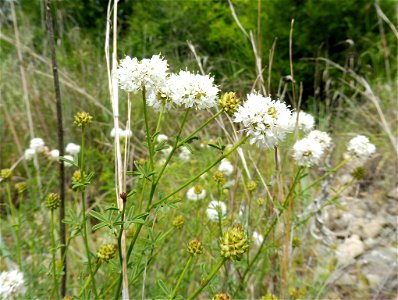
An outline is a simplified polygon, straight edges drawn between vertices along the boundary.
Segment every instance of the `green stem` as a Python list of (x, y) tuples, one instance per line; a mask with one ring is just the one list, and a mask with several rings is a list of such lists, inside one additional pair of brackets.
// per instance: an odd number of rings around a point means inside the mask
[(55, 294), (57, 299), (59, 299), (58, 283), (57, 279), (56, 268), (56, 256), (55, 258), (56, 248), (54, 232), (54, 211), (55, 210), (51, 209), (51, 234), (52, 250), (51, 248), (52, 256), (52, 264), (53, 278), (54, 290), (54, 294)]
[(146, 98), (146, 92), (145, 87), (143, 87), (142, 92), (142, 96), (144, 112), (144, 116), (146, 131), (146, 137), (149, 154), (151, 171), (152, 170), (154, 169), (154, 161), (153, 148), (151, 136), (149, 128), (148, 112)]
[[(86, 211), (85, 188), (84, 186), (81, 192), (82, 200), (82, 215), (83, 221), (82, 219), (83, 233), (83, 238), (86, 252), (88, 263), (89, 272), (92, 278), (92, 286), (94, 294), (97, 299), (98, 296), (95, 281), (92, 266), (91, 259), (91, 255), (88, 243), (87, 222)], [(84, 165), (84, 160), (85, 140), (85, 136), (84, 125), (82, 128), (81, 151), (80, 170), (82, 182), (84, 182), (85, 178)]]
[[(91, 273), (88, 278), (86, 280), (84, 285), (81, 289), (78, 295), (78, 297), (81, 297), (82, 293), (83, 295), (84, 290), (86, 290), (88, 286), (91, 282), (93, 277), (92, 277)], [(101, 266), (101, 262), (98, 262), (94, 271), (93, 273), (94, 277), (100, 267)]]
[(202, 281), (201, 286), (187, 299), (190, 300), (195, 299), (202, 291), (211, 281), (218, 271), (224, 264), (227, 259), (224, 257), (222, 257), (217, 264), (213, 269), (209, 275), (208, 275), (204, 281)]
[(247, 267), (242, 277), (239, 285), (236, 291), (234, 297), (236, 294), (241, 288), (242, 287), (246, 277), (250, 270), (253, 266), (256, 261), (259, 257), (264, 246), (267, 240), (267, 238), (275, 226), (278, 220), (285, 210), (296, 185), (299, 181), (300, 175), (303, 169), (304, 168), (300, 167), (297, 172), (295, 176), (294, 180), (289, 190), (288, 194), (284, 200), (283, 206), (276, 217), (274, 217), (263, 237), (263, 241), (260, 246), (256, 254)]
[(305, 192), (320, 182), (324, 179), (328, 177), (330, 174), (334, 173), (344, 166), (348, 161), (349, 160), (344, 160), (334, 168), (330, 170), (329, 170), (322, 176), (313, 181), (310, 185), (305, 188), (302, 192), (303, 193)]
[(162, 104), (162, 105), (158, 119), (157, 125), (156, 127), (156, 131), (154, 132), (158, 133), (160, 132), (160, 128), (163, 114), (164, 113), (165, 105), (166, 104)]
[(20, 240), (20, 229), (19, 231), (20, 224), (19, 217), (16, 211), (12, 201), (11, 190), (9, 182), (6, 182), (6, 186), (8, 203), (10, 209), (10, 213), (12, 222), (14, 222), (14, 218), (17, 222), (17, 223), (14, 230), (14, 224), (12, 224), (11, 228), (13, 229), (14, 233), (15, 242), (16, 244), (17, 260), (19, 268), (22, 270), (22, 261), (21, 257)]
[(188, 259), (183, 270), (173, 291), (170, 297), (170, 300), (173, 300), (175, 297), (182, 281), (184, 277), (186, 272), (191, 264), (193, 259), (193, 255), (191, 254)]

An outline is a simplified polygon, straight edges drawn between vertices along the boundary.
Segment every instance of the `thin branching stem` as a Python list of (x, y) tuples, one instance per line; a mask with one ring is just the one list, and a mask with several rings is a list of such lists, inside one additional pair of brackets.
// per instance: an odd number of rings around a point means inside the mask
[(183, 270), (180, 275), (176, 285), (172, 292), (171, 297), (170, 295), (170, 300), (173, 300), (177, 294), (178, 290), (185, 275), (192, 262), (194, 256), (195, 255), (191, 254), (188, 259), (185, 265)]

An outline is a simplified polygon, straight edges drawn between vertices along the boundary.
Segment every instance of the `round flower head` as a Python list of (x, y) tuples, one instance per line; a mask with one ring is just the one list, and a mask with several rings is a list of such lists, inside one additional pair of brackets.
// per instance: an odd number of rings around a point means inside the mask
[(72, 155), (78, 154), (80, 152), (80, 148), (82, 148), (78, 145), (73, 143), (68, 143), (65, 149), (65, 152)]
[(102, 262), (107, 262), (112, 259), (116, 254), (118, 249), (116, 244), (106, 244), (104, 245), (98, 249), (97, 254), (97, 258)]
[[(183, 147), (179, 148), (181, 149), (181, 152), (179, 154), (179, 158), (185, 162), (186, 162), (190, 161), (191, 157), (191, 152), (187, 149), (189, 148), (187, 148), (183, 146)], [(170, 150), (171, 152), (171, 149)]]
[(225, 203), (224, 203), (220, 201), (215, 201), (215, 200), (210, 202), (206, 211), (207, 215), (210, 220), (216, 222), (220, 220), (218, 219), (224, 219), (226, 216), (226, 211), (227, 211)]
[[(72, 161), (74, 160), (73, 156), (69, 155), (65, 155), (64, 158), (69, 160)], [(73, 166), (72, 165), (72, 164), (66, 161), (64, 161), (64, 166), (67, 167)]]
[(54, 193), (50, 193), (46, 198), (46, 200), (45, 204), (46, 208), (51, 209), (49, 210), (54, 210), (58, 208), (60, 203), (60, 199), (58, 194)]
[(168, 140), (168, 136), (164, 134), (159, 134), (156, 139), (157, 143), (162, 143), (160, 142), (166, 141)]
[(219, 104), (222, 109), (224, 109), (224, 111), (231, 115), (233, 115), (239, 107), (239, 106), (241, 102), (239, 98), (238, 99), (235, 92), (228, 92), (223, 95), (219, 101)]
[(306, 138), (298, 141), (294, 144), (293, 151), (294, 149), (293, 157), (298, 163), (299, 167), (300, 166), (310, 167), (318, 164), (324, 152), (322, 145), (318, 142), (312, 139)]
[(216, 106), (217, 102), (217, 95), (219, 91), (218, 87), (213, 83), (214, 79), (208, 75), (193, 74), (188, 71), (181, 71), (177, 74), (172, 74), (169, 79), (168, 83), (171, 88), (171, 97), (178, 106), (183, 106), (186, 108), (194, 107), (196, 109), (204, 109)]
[(358, 135), (349, 141), (347, 149), (349, 156), (354, 157), (358, 159), (363, 163), (367, 160), (368, 160), (371, 155), (375, 153), (376, 149), (375, 145), (371, 143), (370, 142), (368, 138), (362, 135)]
[(5, 181), (11, 178), (12, 174), (12, 173), (11, 169), (7, 168), (6, 169), (2, 169), (0, 172), (0, 179), (1, 177), (3, 181)]
[(130, 138), (132, 135), (132, 131), (130, 129), (126, 129), (122, 131), (122, 135), (120, 135), (124, 138)]
[(328, 149), (332, 144), (332, 140), (328, 133), (317, 130), (312, 130), (306, 137), (310, 139), (319, 142), (324, 150)]
[(206, 190), (203, 189), (200, 185), (196, 185), (188, 190), (186, 195), (189, 200), (195, 200), (193, 201), (200, 200), (201, 200), (205, 198), (206, 196)]
[(89, 113), (85, 112), (78, 112), (74, 117), (74, 124), (79, 127), (84, 127), (91, 123), (92, 121), (92, 117)]
[(243, 229), (242, 225), (236, 223), (234, 226), (228, 229), (220, 240), (221, 256), (235, 261), (237, 260), (239, 261), (244, 253), (246, 252), (249, 247), (249, 243), (248, 242), (247, 237)]
[(25, 160), (29, 160), (33, 159), (33, 158), (35, 154), (36, 153), (34, 149), (32, 149), (28, 148), (30, 149), (26, 149), (24, 153), (24, 158)]
[(55, 149), (54, 149), (52, 150), (51, 150), (49, 154), (49, 158), (52, 160), (58, 161), (59, 157), (59, 150)]
[(238, 110), (234, 115), (234, 122), (242, 122), (244, 129), (251, 138), (250, 141), (251, 144), (255, 143), (259, 146), (267, 148), (273, 148), (285, 137), (286, 133), (292, 131), (288, 124), (291, 117), (291, 112), (285, 104), (277, 100), (273, 100), (269, 97), (264, 97), (258, 94), (252, 93), (247, 96), (247, 100)]
[(184, 225), (184, 221), (185, 221), (183, 216), (182, 215), (178, 215), (180, 216), (175, 217), (172, 222), (173, 224), (173, 226), (177, 227), (175, 228), (180, 228)]
[(256, 245), (259, 246), (261, 245), (264, 239), (264, 237), (260, 234), (258, 232), (254, 231), (253, 234), (253, 240)]
[(25, 182), (20, 182), (15, 184), (15, 188), (19, 194), (22, 194), (25, 190), (26, 192), (27, 187), (27, 183)]
[(220, 164), (218, 168), (219, 171), (223, 173), (227, 176), (230, 176), (233, 172), (234, 168), (231, 162), (227, 159), (223, 159)]
[(128, 92), (136, 93), (140, 91), (144, 88), (149, 92), (153, 89), (163, 85), (167, 77), (168, 67), (167, 61), (163, 59), (160, 55), (154, 55), (150, 58), (145, 58), (140, 61), (136, 58), (131, 58), (128, 56), (120, 61), (120, 64), (116, 72), (116, 77), (118, 81), (120, 88)]
[(45, 143), (44, 143), (43, 139), (39, 138), (33, 138), (30, 142), (30, 149), (34, 150), (35, 152), (40, 153), (44, 150)]
[[(124, 131), (123, 129), (119, 127), (118, 129), (119, 137), (122, 137), (124, 135)], [(116, 133), (116, 129), (114, 128), (112, 128), (110, 135), (111, 137), (115, 137)]]
[(16, 297), (24, 294), (26, 290), (24, 282), (24, 278), (23, 273), (17, 270), (12, 270), (14, 271), (10, 271), (2, 272), (0, 275), (0, 298), (3, 299), (12, 299)]
[[(313, 116), (310, 114), (303, 111), (300, 111), (298, 115), (297, 112), (293, 112), (293, 113), (289, 121), (289, 125), (292, 131), (293, 130), (294, 130), (297, 122), (297, 125), (299, 130), (303, 130), (305, 132), (312, 130), (315, 124), (315, 120)], [(297, 114), (298, 116), (298, 123), (297, 120)]]
[(215, 294), (212, 299), (213, 300), (230, 300), (231, 298), (228, 294), (224, 293), (217, 293), (219, 294)]
[(174, 103), (172, 96), (172, 88), (169, 78), (166, 78), (162, 84), (155, 87), (149, 89), (146, 96), (147, 96), (147, 105), (153, 107), (155, 111), (160, 111), (163, 106), (165, 111), (167, 111), (171, 109)]
[(187, 247), (188, 252), (195, 256), (201, 254), (203, 251), (203, 247), (202, 242), (196, 239), (190, 241)]

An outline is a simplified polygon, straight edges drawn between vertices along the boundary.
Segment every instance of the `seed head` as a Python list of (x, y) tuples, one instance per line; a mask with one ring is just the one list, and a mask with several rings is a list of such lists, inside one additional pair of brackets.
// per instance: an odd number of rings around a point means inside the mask
[(172, 225), (178, 229), (183, 227), (182, 226), (184, 225), (184, 217), (181, 215), (178, 216), (174, 218), (172, 223), (174, 224)]
[(190, 241), (187, 248), (188, 252), (194, 255), (198, 255), (202, 253), (203, 249), (202, 242), (196, 239)]
[(92, 117), (89, 113), (85, 112), (78, 112), (74, 117), (74, 124), (79, 127), (84, 127), (92, 122)]
[(213, 300), (229, 300), (231, 299), (229, 295), (225, 293), (219, 293), (215, 295), (214, 295), (212, 299)]
[(8, 180), (12, 176), (12, 172), (11, 169), (7, 168), (6, 169), (2, 169), (0, 172), (0, 176), (3, 180), (4, 181)]
[(120, 194), (120, 198), (124, 201), (122, 202), (126, 202), (127, 198), (127, 193), (125, 192), (121, 192)]
[(102, 262), (107, 262), (112, 259), (116, 255), (117, 251), (117, 245), (113, 244), (106, 244), (104, 245), (98, 249), (97, 254), (97, 258)]
[(366, 174), (366, 169), (362, 167), (357, 167), (357, 168), (353, 170), (351, 174), (353, 178), (355, 178), (357, 180), (361, 180), (365, 178)]
[(249, 246), (247, 237), (243, 229), (242, 225), (236, 224), (227, 230), (224, 234), (222, 238), (220, 238), (220, 242), (221, 256), (233, 260), (240, 260), (242, 256), (247, 250)]
[(223, 95), (219, 101), (219, 105), (224, 109), (225, 113), (226, 111), (229, 115), (233, 115), (237, 110), (238, 109), (241, 102), (240, 99), (238, 99), (235, 92), (228, 92)]
[(253, 192), (256, 188), (257, 187), (257, 183), (254, 181), (250, 180), (249, 182), (248, 180), (247, 186), (247, 190), (248, 188), (249, 192)]
[(51, 209), (49, 210), (54, 210), (58, 208), (60, 203), (59, 195), (56, 193), (49, 193), (46, 198), (46, 202), (45, 204), (46, 208)]
[(225, 176), (222, 172), (218, 171), (217, 171), (213, 173), (213, 178), (215, 181), (216, 182), (221, 185), (221, 186), (225, 184), (226, 180)]
[(15, 184), (15, 188), (19, 194), (21, 194), (27, 189), (27, 185), (26, 182), (20, 182)]

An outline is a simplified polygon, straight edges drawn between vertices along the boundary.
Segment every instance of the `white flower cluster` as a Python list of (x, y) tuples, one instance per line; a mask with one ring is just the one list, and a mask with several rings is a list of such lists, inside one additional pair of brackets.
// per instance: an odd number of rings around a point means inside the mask
[(206, 211), (208, 218), (212, 221), (216, 222), (220, 220), (220, 219), (224, 219), (226, 216), (227, 209), (225, 203), (221, 201), (214, 200), (210, 202)]
[(350, 140), (348, 144), (347, 151), (349, 156), (355, 158), (359, 159), (360, 163), (365, 163), (370, 157), (372, 155), (375, 153), (376, 149), (375, 145), (371, 143), (367, 137), (362, 135), (358, 135)]
[[(126, 138), (131, 137), (132, 135), (132, 131), (130, 129), (126, 129), (124, 130), (120, 128), (118, 128), (119, 137), (123, 139)], [(113, 128), (110, 133), (111, 137), (115, 137), (116, 133), (116, 129), (114, 128)]]
[(293, 113), (289, 121), (289, 126), (292, 132), (295, 128), (297, 123), (297, 125), (298, 129), (304, 131), (304, 132), (308, 132), (313, 129), (315, 124), (315, 120), (313, 116), (310, 114), (303, 111), (300, 111), (297, 115), (297, 112), (293, 112)]
[(169, 74), (167, 61), (163, 59), (160, 55), (154, 55), (149, 59), (144, 59), (140, 61), (136, 58), (131, 58), (128, 56), (120, 62), (119, 68), (117, 69), (116, 74), (120, 88), (128, 92), (136, 93), (140, 91), (145, 87), (147, 104), (156, 110), (160, 110), (163, 104), (166, 110), (170, 109), (173, 105), (188, 108), (193, 107), (196, 109), (204, 109), (213, 107), (217, 104), (219, 88), (214, 83), (214, 79), (208, 75), (195, 74), (188, 71), (181, 70), (178, 74)]
[(253, 231), (253, 240), (256, 245), (259, 246), (263, 243), (264, 239), (264, 237), (259, 233), (255, 231)]
[(11, 299), (20, 295), (23, 295), (26, 291), (23, 273), (17, 270), (12, 270), (14, 271), (10, 271), (2, 272), (0, 275), (0, 298), (3, 299)]
[(188, 190), (186, 195), (188, 200), (192, 200), (195, 201), (204, 199), (206, 196), (206, 190), (205, 190), (200, 186), (197, 186), (193, 187)]
[[(191, 153), (189, 149), (187, 147), (183, 146), (180, 148), (180, 152), (178, 156), (181, 160), (185, 162), (189, 162), (191, 159)], [(171, 149), (170, 150), (171, 152)]]
[(227, 159), (223, 159), (220, 164), (218, 168), (218, 170), (227, 176), (230, 176), (233, 172), (234, 168), (231, 162)]
[(30, 145), (29, 148), (25, 150), (24, 155), (25, 160), (32, 160), (35, 154), (42, 153), (45, 149), (45, 143), (43, 139), (39, 138), (34, 138), (30, 141)]
[(299, 166), (310, 167), (318, 164), (323, 156), (327, 148), (329, 148), (331, 144), (331, 139), (329, 135), (325, 132), (315, 130), (311, 132), (306, 137), (296, 142), (293, 147), (293, 158), (297, 161)]
[(274, 148), (278, 143), (284, 139), (286, 133), (290, 132), (289, 121), (291, 117), (291, 111), (285, 104), (277, 100), (273, 100), (269, 97), (264, 97), (255, 93), (247, 95), (247, 100), (243, 105), (239, 107), (237, 111), (234, 115), (234, 122), (240, 122), (242, 123), (247, 134), (251, 136), (250, 142), (251, 144), (255, 143), (259, 146), (267, 148)]

